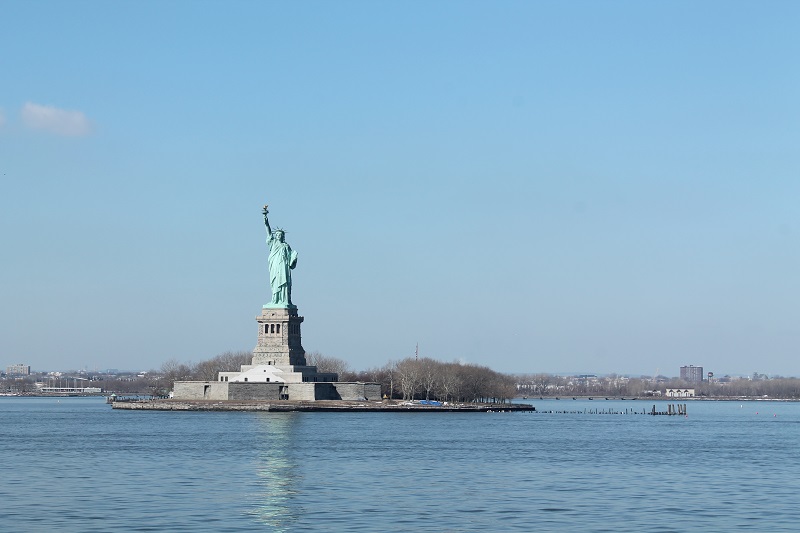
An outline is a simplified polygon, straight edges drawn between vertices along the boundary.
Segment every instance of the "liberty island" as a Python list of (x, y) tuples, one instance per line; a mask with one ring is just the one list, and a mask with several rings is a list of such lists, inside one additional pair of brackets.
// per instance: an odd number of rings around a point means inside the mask
[[(171, 398), (132, 402), (112, 401), (112, 407), (122, 409), (189, 410), (266, 410), (281, 411), (304, 410), (421, 410), (478, 412), (498, 409), (494, 404), (479, 404), (462, 405), (437, 402), (414, 403), (406, 402), (399, 403), (382, 399), (380, 382), (343, 382), (335, 372), (319, 372), (316, 366), (307, 364), (306, 353), (302, 345), (302, 325), (305, 320), (292, 300), (293, 271), (298, 263), (298, 254), (286, 241), (286, 230), (270, 225), (268, 205), (264, 205), (262, 212), (267, 236), (268, 257), (269, 301), (262, 306), (261, 314), (255, 318), (257, 325), (257, 341), (252, 353), (251, 364), (241, 366), (239, 371), (220, 371), (215, 381), (175, 381)], [(509, 404), (502, 406), (503, 410), (534, 411), (531, 405)]]

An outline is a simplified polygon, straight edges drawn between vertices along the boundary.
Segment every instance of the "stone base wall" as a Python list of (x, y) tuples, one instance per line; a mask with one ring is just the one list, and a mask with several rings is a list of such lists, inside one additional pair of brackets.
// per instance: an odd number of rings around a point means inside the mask
[(176, 381), (174, 384), (174, 390), (173, 397), (177, 399), (196, 400), (227, 400), (229, 396), (227, 382), (219, 382), (215, 381), (207, 382), (185, 381)]
[(312, 401), (317, 400), (317, 390), (316, 383), (292, 383), (289, 387), (289, 399), (293, 401)]
[(337, 383), (333, 383), (340, 398), (334, 398), (332, 399), (351, 400), (381, 400), (381, 387), (380, 383), (346, 382), (341, 382)]
[(229, 396), (225, 399), (234, 400), (281, 400), (281, 391), (285, 386), (279, 383), (258, 383), (236, 382), (229, 382)]
[(380, 383), (365, 383), (365, 396), (368, 400), (373, 401), (380, 401), (382, 398), (382, 389)]
[(335, 400), (342, 399), (336, 389), (336, 383), (326, 382), (307, 382), (303, 383), (294, 383), (289, 386), (289, 399), (295, 401)]
[(289, 399), (299, 401), (330, 400), (340, 400), (361, 401), (365, 399), (377, 401), (381, 399), (381, 387), (379, 383), (348, 382), (317, 382), (315, 383), (305, 383), (291, 384), (289, 387)]
[(235, 400), (239, 401), (256, 400), (278, 401), (282, 400), (301, 401), (330, 400), (347, 400), (356, 401), (381, 399), (381, 387), (379, 383), (348, 382), (315, 382), (293, 383), (289, 384), (265, 382), (225, 382), (175, 381), (173, 398), (179, 400)]

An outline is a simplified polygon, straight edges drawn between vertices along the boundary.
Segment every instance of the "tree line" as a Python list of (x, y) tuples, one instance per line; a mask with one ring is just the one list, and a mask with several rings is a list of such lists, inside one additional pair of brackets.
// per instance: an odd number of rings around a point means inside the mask
[[(735, 379), (727, 377), (713, 382), (691, 383), (676, 378), (656, 377), (630, 378), (613, 374), (601, 377), (589, 376), (562, 376), (544, 373), (530, 374), (504, 374), (480, 365), (412, 357), (388, 362), (382, 366), (360, 371), (353, 370), (345, 360), (310, 351), (306, 356), (307, 364), (317, 367), (318, 372), (337, 372), (340, 381), (376, 382), (381, 384), (383, 397), (401, 400), (435, 400), (451, 402), (505, 402), (515, 397), (604, 396), (627, 397), (644, 397), (658, 394), (666, 389), (694, 389), (696, 396), (721, 398), (760, 397), (800, 399), (800, 379), (754, 375), (753, 379)], [(157, 369), (140, 375), (102, 379), (93, 378), (92, 385), (102, 387), (105, 392), (150, 394), (164, 397), (172, 390), (175, 381), (216, 381), (220, 372), (238, 372), (242, 366), (251, 364), (253, 354), (248, 351), (227, 351), (198, 363), (184, 363), (172, 358)], [(0, 392), (33, 393), (37, 390), (34, 376), (0, 378)]]
[[(340, 381), (376, 382), (381, 384), (383, 397), (408, 401), (424, 399), (451, 402), (505, 402), (518, 395), (515, 376), (503, 374), (484, 366), (454, 362), (443, 362), (428, 358), (408, 358), (397, 361), (390, 361), (383, 366), (361, 371), (354, 371), (345, 360), (315, 352), (308, 352), (306, 356), (307, 365), (316, 366), (319, 372), (337, 372)], [(239, 371), (241, 366), (251, 364), (252, 355), (249, 351), (226, 352), (206, 361), (195, 364), (183, 363), (173, 359), (163, 364), (160, 371), (152, 377), (146, 387), (157, 395), (168, 394), (175, 381), (189, 381), (193, 380), (212, 381), (217, 379), (220, 371)]]
[(736, 379), (726, 378), (722, 381), (694, 383), (676, 378), (656, 377), (627, 378), (613, 374), (601, 378), (589, 379), (572, 376), (562, 376), (543, 373), (537, 374), (522, 374), (517, 376), (517, 388), (520, 396), (536, 397), (587, 396), (642, 397), (660, 394), (667, 389), (694, 389), (696, 397), (734, 398), (745, 397), (762, 397), (796, 399), (800, 399), (800, 379), (796, 378), (774, 377), (770, 379)]
[(210, 359), (195, 364), (191, 363), (182, 363), (175, 359), (168, 360), (161, 367), (151, 386), (155, 389), (157, 395), (167, 395), (173, 388), (175, 381), (217, 381), (219, 372), (239, 372), (242, 365), (250, 365), (252, 360), (252, 353), (248, 351), (226, 351)]
[(397, 361), (389, 361), (385, 365), (361, 371), (354, 371), (341, 359), (322, 355), (316, 352), (307, 357), (309, 364), (315, 364), (320, 372), (338, 372), (340, 381), (380, 382), (383, 397), (404, 400), (434, 400), (446, 402), (493, 402), (502, 403), (517, 396), (516, 381), (514, 376), (497, 372), (485, 366), (455, 362), (443, 362), (429, 358), (410, 357)]

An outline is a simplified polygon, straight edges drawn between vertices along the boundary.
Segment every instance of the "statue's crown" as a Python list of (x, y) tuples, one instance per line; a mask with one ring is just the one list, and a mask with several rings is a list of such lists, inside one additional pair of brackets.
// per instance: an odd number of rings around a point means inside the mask
[(282, 228), (278, 227), (273, 230), (273, 233), (278, 232), (285, 233), (283, 234), (288, 233)]

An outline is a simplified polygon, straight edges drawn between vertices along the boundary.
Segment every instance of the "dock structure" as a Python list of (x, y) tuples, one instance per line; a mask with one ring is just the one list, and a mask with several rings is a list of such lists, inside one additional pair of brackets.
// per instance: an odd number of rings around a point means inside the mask
[(111, 403), (112, 409), (175, 411), (258, 411), (281, 412), (451, 412), (536, 412), (535, 406), (527, 404), (490, 404), (452, 403), (436, 405), (407, 402), (325, 400), (301, 401), (282, 400), (276, 401), (242, 400), (238, 401), (226, 400), (191, 400), (156, 399), (152, 400), (139, 400), (115, 401)]
[(657, 409), (656, 404), (649, 410), (645, 408), (607, 409), (595, 408), (573, 409), (538, 409), (530, 404), (498, 403), (431, 403), (400, 401), (355, 401), (333, 400), (297, 401), (286, 400), (274, 401), (252, 400), (189, 400), (160, 398), (149, 399), (131, 398), (108, 398), (113, 409), (173, 411), (257, 411), (280, 412), (458, 412), (493, 412), (586, 415), (645, 415), (688, 416), (686, 404), (668, 404), (665, 411)]

